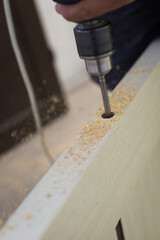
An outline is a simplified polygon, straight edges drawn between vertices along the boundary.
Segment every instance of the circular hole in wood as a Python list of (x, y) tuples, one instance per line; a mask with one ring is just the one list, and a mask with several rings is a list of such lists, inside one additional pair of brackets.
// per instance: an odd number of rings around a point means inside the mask
[(104, 112), (101, 116), (103, 117), (101, 118), (107, 119), (111, 118), (115, 115), (112, 111), (110, 115), (108, 115), (105, 113)]

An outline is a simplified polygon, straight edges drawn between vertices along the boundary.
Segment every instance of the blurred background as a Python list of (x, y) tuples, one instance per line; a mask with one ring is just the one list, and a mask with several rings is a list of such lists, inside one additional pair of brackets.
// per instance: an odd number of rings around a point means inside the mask
[[(54, 8), (55, 4), (50, 0), (15, 0), (10, 2), (13, 20), (19, 45), (28, 74), (33, 87), (41, 119), (45, 134), (45, 142), (52, 157), (51, 161), (54, 163), (59, 156), (73, 139), (80, 131), (82, 127), (91, 117), (95, 112), (101, 103), (101, 94), (98, 86), (90, 81), (89, 77), (85, 69), (84, 63), (78, 56), (73, 33), (73, 28), (75, 24), (67, 22), (55, 12)], [(0, 156), (0, 227), (7, 220), (12, 213), (51, 166), (51, 163), (42, 148), (39, 136), (37, 133), (35, 123), (28, 96), (12, 47), (5, 17), (3, 2), (1, 0), (0, 5), (0, 14), (1, 18), (0, 25), (0, 69)]]

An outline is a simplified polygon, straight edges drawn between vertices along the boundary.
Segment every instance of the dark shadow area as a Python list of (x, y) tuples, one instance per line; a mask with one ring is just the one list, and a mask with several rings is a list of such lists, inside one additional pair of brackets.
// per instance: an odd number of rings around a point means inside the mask
[[(53, 64), (53, 58), (52, 54), (48, 48), (46, 42), (38, 17), (34, 4), (32, 0), (13, 0), (15, 1), (10, 1), (18, 40), (20, 47), (34, 90), (38, 104), (43, 125), (58, 117), (58, 116), (66, 111), (66, 105)], [(0, 37), (0, 64), (1, 68), (0, 75), (0, 132), (0, 153), (1, 153), (7, 150), (11, 147), (20, 142), (23, 138), (28, 136), (35, 131), (35, 125), (32, 114), (28, 97), (13, 51), (10, 40), (6, 23), (2, 0), (0, 3), (0, 14), (1, 18), (0, 25), (1, 32)]]

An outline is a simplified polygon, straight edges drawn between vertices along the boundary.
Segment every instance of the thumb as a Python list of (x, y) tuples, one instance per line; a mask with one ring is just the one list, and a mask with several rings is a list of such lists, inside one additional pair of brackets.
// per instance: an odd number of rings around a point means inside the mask
[(134, 0), (81, 0), (81, 1), (75, 4), (68, 5), (66, 4), (57, 4), (56, 7), (56, 11), (63, 16), (66, 20), (76, 22), (78, 22), (92, 19), (101, 15), (105, 13), (116, 9), (120, 7), (133, 1)]

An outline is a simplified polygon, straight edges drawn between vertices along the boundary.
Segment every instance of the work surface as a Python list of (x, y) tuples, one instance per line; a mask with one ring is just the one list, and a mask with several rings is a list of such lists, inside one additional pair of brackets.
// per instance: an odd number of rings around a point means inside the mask
[[(156, 40), (138, 61), (130, 72), (126, 76), (122, 82), (111, 95), (111, 105), (115, 115), (111, 120), (105, 120), (100, 117), (104, 109), (100, 108), (94, 117), (84, 128), (82, 132), (73, 142), (20, 207), (2, 230), (2, 239), (18, 239), (23, 231), (24, 239), (52, 239), (53, 235), (57, 239), (107, 239), (116, 239), (113, 229), (118, 221), (123, 209), (120, 206), (126, 202), (136, 184), (135, 179), (138, 179), (149, 159), (151, 152), (157, 149), (159, 138), (158, 132), (160, 120), (160, 114), (159, 83), (159, 65), (145, 84), (145, 82), (158, 62), (160, 54), (158, 51), (160, 42)], [(136, 95), (140, 88), (142, 89), (136, 97)], [(150, 127), (154, 119), (154, 124), (152, 128)], [(157, 146), (151, 146), (153, 142)]]

